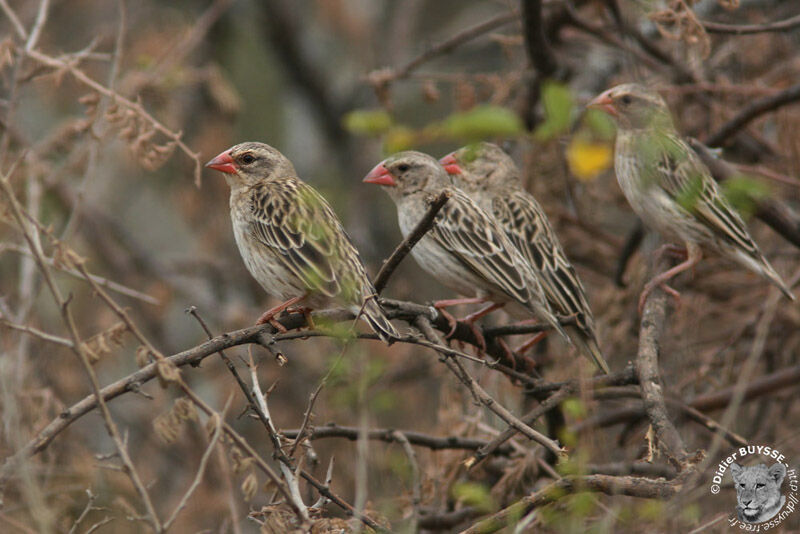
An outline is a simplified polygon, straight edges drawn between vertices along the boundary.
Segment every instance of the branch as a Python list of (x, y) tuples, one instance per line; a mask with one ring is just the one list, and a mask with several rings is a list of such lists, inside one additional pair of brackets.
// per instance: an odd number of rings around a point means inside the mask
[(406, 78), (421, 65), (436, 57), (450, 52), (465, 43), (484, 34), (503, 26), (517, 19), (518, 15), (512, 12), (498, 15), (488, 20), (466, 29), (446, 40), (430, 48), (398, 69), (384, 69), (373, 71), (368, 74), (367, 78), (377, 90), (383, 89), (392, 81)]
[(550, 77), (557, 71), (558, 67), (554, 54), (545, 36), (542, 9), (542, 0), (521, 0), (521, 7), (525, 45), (527, 53), (532, 65), (542, 79)]
[[(484, 440), (454, 436), (439, 437), (411, 431), (400, 431), (412, 445), (424, 447), (434, 450), (474, 450), (486, 445), (488, 442)], [(310, 427), (306, 437), (311, 440), (331, 438), (343, 438), (355, 442), (359, 437), (360, 428), (356, 427), (340, 426), (332, 423), (324, 426)], [(368, 439), (394, 443), (398, 442), (394, 429), (369, 429), (366, 434)], [(495, 449), (494, 453), (500, 455), (510, 455), (513, 449), (508, 446), (500, 446)], [(282, 434), (288, 438), (296, 438), (299, 433), (298, 429), (282, 431)]]
[(606, 475), (566, 476), (565, 477), (530, 495), (463, 531), (462, 534), (486, 534), (495, 532), (511, 524), (528, 513), (532, 510), (554, 502), (567, 495), (585, 491), (602, 493), (610, 495), (623, 495), (642, 498), (657, 499), (668, 499), (676, 494), (679, 484), (675, 481), (653, 480), (640, 477), (618, 477)]
[[(800, 248), (800, 217), (788, 206), (777, 199), (771, 198), (752, 198), (756, 208), (755, 215), (759, 219), (796, 246)], [(716, 180), (723, 181), (731, 177), (741, 174), (727, 162), (720, 158), (715, 157), (707, 146), (695, 139), (688, 137), (688, 142), (695, 152), (699, 155), (703, 162), (709, 169)]]
[(430, 200), (428, 212), (425, 215), (417, 224), (413, 230), (395, 249), (390, 256), (383, 264), (374, 281), (374, 285), (375, 289), (378, 294), (383, 290), (392, 274), (397, 267), (416, 244), (434, 225), (435, 217), (452, 196), (452, 194), (449, 190), (445, 190), (436, 197)]
[[(463, 367), (459, 361), (449, 357), (444, 357), (443, 362), (467, 388), (474, 398), (512, 427), (530, 439), (542, 445), (558, 457), (563, 457), (566, 452), (559, 444), (548, 437), (533, 429), (521, 421), (488, 394)], [(416, 319), (415, 324), (425, 336), (433, 343), (441, 344), (428, 319), (421, 316)]]
[(788, 19), (771, 23), (744, 25), (732, 25), (708, 21), (703, 21), (702, 24), (707, 32), (712, 33), (741, 35), (758, 33), (787, 31), (800, 26), (800, 14)]
[(721, 146), (735, 134), (753, 120), (764, 114), (800, 100), (800, 84), (796, 84), (778, 93), (755, 100), (722, 126), (705, 140), (705, 144), (712, 146)]
[[(683, 470), (689, 457), (681, 438), (667, 414), (659, 372), (658, 360), (660, 339), (663, 333), (666, 311), (666, 295), (660, 288), (656, 288), (649, 296), (645, 303), (641, 324), (636, 368), (645, 409), (658, 439), (659, 446), (669, 460), (679, 471)], [(658, 261), (654, 267), (654, 272), (660, 272), (666, 262)]]

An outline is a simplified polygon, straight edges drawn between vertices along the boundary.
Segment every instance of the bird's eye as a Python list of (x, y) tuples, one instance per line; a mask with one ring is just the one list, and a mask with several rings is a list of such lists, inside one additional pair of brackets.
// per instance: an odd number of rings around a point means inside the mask
[(621, 103), (625, 105), (627, 105), (631, 103), (632, 102), (632, 98), (630, 95), (624, 94), (620, 99)]
[(397, 167), (398, 171), (403, 172), (407, 171), (410, 168), (408, 164), (401, 164)]
[(245, 153), (247, 154), (242, 155), (240, 159), (240, 161), (244, 164), (250, 164), (254, 162), (255, 161), (255, 157), (251, 154), (249, 153)]

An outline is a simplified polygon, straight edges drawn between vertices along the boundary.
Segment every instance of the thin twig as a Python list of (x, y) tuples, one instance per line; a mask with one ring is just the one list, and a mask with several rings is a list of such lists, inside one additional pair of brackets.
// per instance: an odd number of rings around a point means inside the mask
[(393, 436), (402, 446), (410, 464), (411, 468), (412, 492), (412, 503), (413, 511), (411, 523), (408, 530), (413, 533), (417, 532), (420, 513), (419, 509), (421, 501), (421, 482), (420, 471), (415, 452), (408, 439), (401, 431), (394, 431)]
[[(467, 388), (478, 401), (512, 427), (530, 439), (544, 446), (554, 454), (559, 457), (563, 456), (566, 452), (558, 443), (530, 427), (521, 421), (488, 394), (463, 367), (457, 359), (446, 357), (442, 360), (446, 365)], [(428, 319), (424, 317), (419, 317), (415, 324), (425, 336), (434, 343), (441, 344)]]
[(721, 126), (704, 141), (708, 146), (720, 146), (724, 144), (734, 135), (752, 121), (762, 115), (780, 108), (780, 107), (800, 101), (800, 84), (796, 84), (788, 88), (772, 95), (757, 99), (740, 111), (732, 118)]
[(163, 525), (164, 531), (167, 531), (177, 518), (182, 509), (187, 505), (190, 498), (203, 479), (208, 461), (218, 442), (219, 438), (222, 433), (222, 423), (230, 405), (232, 397), (229, 396), (219, 415), (216, 419), (216, 423), (213, 433), (206, 449), (201, 459), (195, 476), (192, 482), (173, 512)]
[(730, 34), (739, 35), (770, 32), (779, 32), (791, 30), (800, 26), (800, 14), (788, 19), (771, 23), (743, 25), (732, 25), (708, 21), (702, 21), (703, 26), (707, 32), (711, 33)]
[(390, 256), (383, 264), (380, 270), (376, 276), (373, 284), (378, 294), (383, 290), (392, 274), (397, 267), (416, 244), (434, 225), (435, 217), (452, 196), (452, 192), (445, 190), (430, 202), (429, 208), (425, 215), (417, 224), (412, 231), (395, 249)]

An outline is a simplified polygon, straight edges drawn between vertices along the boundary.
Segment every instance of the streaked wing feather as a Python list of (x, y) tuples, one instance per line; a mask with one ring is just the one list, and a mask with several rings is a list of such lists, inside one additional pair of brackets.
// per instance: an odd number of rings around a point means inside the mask
[(442, 209), (436, 219), (436, 224), (429, 233), (431, 237), (461, 261), (466, 267), (488, 281), (510, 297), (525, 304), (530, 299), (526, 281), (507, 246), (508, 242), (498, 225), (470, 199), (462, 191), (456, 191), (451, 199)]
[(691, 214), (701, 221), (719, 237), (729, 242), (755, 258), (760, 258), (760, 252), (750, 236), (742, 218), (723, 196), (718, 185), (698, 156), (685, 141), (675, 135), (663, 135), (661, 139), (664, 146), (657, 167), (659, 174), (659, 185), (673, 198), (677, 199), (696, 187), (696, 197), (692, 197)]
[(509, 194), (498, 195), (493, 200), (493, 213), (506, 231), (508, 236), (521, 252), (524, 258), (538, 270), (542, 286), (553, 309), (563, 315), (579, 314), (579, 321), (591, 321), (591, 314), (584, 290), (571, 264), (565, 255), (540, 205), (525, 191), (514, 191)]
[[(291, 272), (303, 282), (310, 291), (318, 292), (328, 297), (341, 296), (350, 301), (361, 301), (355, 294), (360, 285), (357, 280), (346, 280), (364, 272), (357, 257), (351, 259), (355, 252), (337, 218), (327, 203), (314, 189), (299, 181), (272, 183), (254, 188), (251, 196), (253, 219), (251, 223), (252, 234), (260, 242), (271, 249)], [(356, 269), (359, 273), (342, 272), (345, 265)], [(344, 290), (348, 295), (340, 295)]]

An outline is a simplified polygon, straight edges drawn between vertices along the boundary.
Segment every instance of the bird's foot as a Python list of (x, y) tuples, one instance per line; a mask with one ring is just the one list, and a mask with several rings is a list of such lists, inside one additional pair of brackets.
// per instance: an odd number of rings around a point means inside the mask
[(287, 332), (287, 329), (280, 323), (273, 318), (305, 297), (303, 296), (298, 296), (290, 299), (264, 312), (255, 323), (257, 325), (262, 325), (268, 323), (272, 325), (277, 330), (282, 333)]
[(649, 295), (656, 287), (660, 287), (663, 291), (672, 297), (675, 303), (676, 308), (679, 308), (681, 303), (680, 293), (665, 282), (667, 281), (660, 281), (657, 276), (646, 285), (640, 296), (638, 306), (638, 312), (640, 316), (642, 316), (645, 303)]
[(458, 323), (457, 319), (451, 314), (444, 309), (444, 307), (438, 307), (434, 302), (434, 306), (438, 311), (447, 321), (450, 328), (449, 332), (445, 336), (445, 341), (451, 338), (457, 329)]
[(528, 351), (534, 346), (540, 342), (548, 335), (549, 331), (543, 331), (535, 335), (530, 339), (526, 341), (514, 351), (518, 353), (524, 355)]
[(305, 307), (296, 307), (292, 308), (287, 308), (286, 311), (288, 313), (301, 313), (304, 317), (306, 322), (306, 326), (311, 330), (317, 329), (315, 323), (311, 314), (313, 308)]
[(688, 249), (684, 246), (676, 245), (667, 243), (663, 245), (656, 249), (654, 253), (656, 259), (659, 259), (665, 255), (680, 259), (685, 261), (688, 257)]

